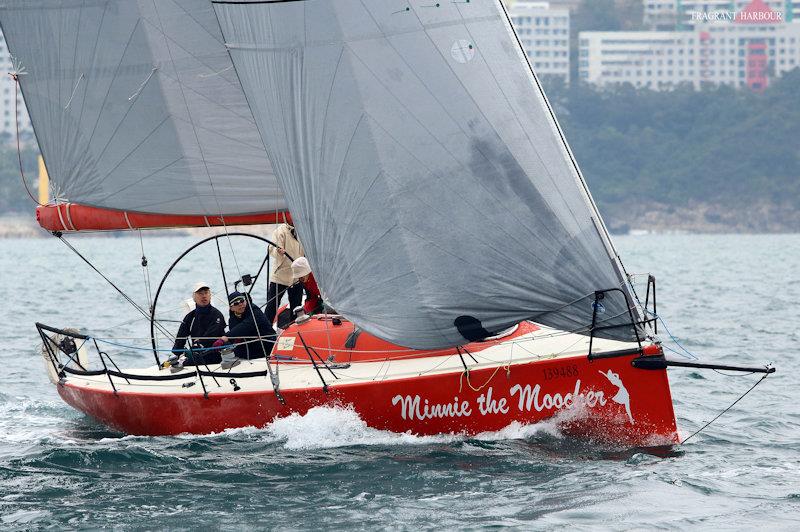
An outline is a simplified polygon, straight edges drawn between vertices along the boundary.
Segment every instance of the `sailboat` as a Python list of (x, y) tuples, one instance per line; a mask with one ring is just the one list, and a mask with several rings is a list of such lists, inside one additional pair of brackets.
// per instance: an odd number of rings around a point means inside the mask
[(664, 355), (649, 308), (651, 283), (644, 303), (637, 296), (546, 97), (499, 0), (469, 0), (441, 3), (418, 0), (176, 1), (11, 1), (0, 8), (0, 21), (11, 51), (25, 69), (19, 79), (49, 174), (57, 187), (54, 203), (36, 209), (40, 224), (60, 236), (72, 231), (277, 222), (290, 213), (329, 311), (280, 331), (269, 358), (249, 361), (227, 372), (212, 364), (172, 373), (157, 364), (121, 371), (91, 335), (39, 324), (47, 373), (66, 403), (124, 433), (150, 435), (215, 432), (234, 427), (263, 426), (280, 417), (326, 405), (353, 409), (369, 426), (398, 432), (475, 434), (553, 418), (569, 433), (631, 445), (679, 443)]

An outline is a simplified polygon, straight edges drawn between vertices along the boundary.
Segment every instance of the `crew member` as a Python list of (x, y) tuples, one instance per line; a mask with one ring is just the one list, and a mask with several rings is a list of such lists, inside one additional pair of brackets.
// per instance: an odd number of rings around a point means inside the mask
[(269, 252), (275, 261), (275, 266), (270, 276), (267, 295), (267, 304), (265, 310), (267, 319), (270, 324), (274, 323), (279, 305), (284, 293), (288, 291), (289, 308), (293, 309), (301, 304), (303, 295), (303, 286), (299, 283), (294, 283), (291, 266), (292, 260), (305, 256), (303, 245), (299, 242), (294, 226), (289, 223), (283, 223), (276, 228), (271, 237), (275, 245), (269, 245)]
[[(211, 364), (220, 362), (220, 354), (215, 350), (205, 350), (211, 347), (217, 338), (224, 333), (226, 324), (223, 314), (211, 304), (212, 294), (208, 284), (204, 282), (197, 282), (193, 287), (192, 297), (195, 304), (195, 309), (189, 312), (183, 319), (176, 336), (175, 342), (172, 348), (173, 356), (169, 359), (170, 365), (174, 370), (178, 370), (184, 365)], [(190, 349), (185, 349), (186, 343), (190, 341)]]
[(291, 267), (293, 278), (301, 283), (306, 292), (306, 299), (303, 305), (303, 310), (307, 316), (323, 310), (323, 301), (317, 284), (313, 276), (308, 260), (304, 257), (300, 257), (292, 262)]
[(277, 335), (264, 314), (257, 305), (253, 305), (248, 294), (234, 291), (228, 297), (230, 307), (229, 324), (229, 332), (212, 344), (217, 347), (233, 342), (235, 344), (234, 351), (235, 356), (242, 359), (252, 359), (269, 357)]

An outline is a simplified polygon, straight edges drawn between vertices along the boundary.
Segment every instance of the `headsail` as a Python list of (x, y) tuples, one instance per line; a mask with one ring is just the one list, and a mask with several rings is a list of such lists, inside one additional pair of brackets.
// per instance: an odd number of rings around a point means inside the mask
[(285, 210), (285, 206), (255, 124), (224, 45), (212, 6), (206, 0), (7, 0), (0, 7), (0, 22), (10, 50), (22, 71), (20, 83), (57, 198), (79, 204), (132, 212), (210, 216), (246, 214)]
[[(619, 287), (628, 289), (587, 191), (498, 0), (432, 3), (424, 0), (371, 2), (365, 0), (254, 2), (217, 1), (214, 6), (234, 64), (326, 300), (341, 313), (380, 338), (419, 349), (465, 343), (457, 321), (493, 332), (528, 318), (566, 330), (585, 329), (591, 320), (594, 290)], [(618, 292), (605, 300), (599, 317), (606, 325), (629, 322), (625, 300)], [(633, 338), (631, 327), (607, 330), (601, 335), (624, 339)]]

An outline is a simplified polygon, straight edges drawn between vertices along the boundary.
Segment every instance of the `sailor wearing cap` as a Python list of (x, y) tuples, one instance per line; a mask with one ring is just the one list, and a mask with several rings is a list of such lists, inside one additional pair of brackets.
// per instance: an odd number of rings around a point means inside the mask
[(257, 305), (252, 304), (249, 294), (235, 291), (228, 295), (230, 313), (229, 318), (229, 332), (214, 343), (214, 347), (220, 347), (231, 342), (235, 342), (234, 352), (237, 358), (246, 359), (264, 358), (269, 356), (275, 341), (276, 334), (264, 313)]
[[(226, 324), (223, 314), (211, 304), (212, 293), (208, 284), (201, 281), (194, 284), (192, 295), (195, 305), (195, 309), (191, 311), (184, 317), (180, 326), (172, 350), (174, 355), (170, 360), (171, 365), (174, 370), (179, 370), (183, 365), (210, 364), (220, 362), (220, 355), (218, 351), (201, 349), (211, 347), (217, 338), (224, 334)], [(184, 349), (189, 341), (189, 349)]]

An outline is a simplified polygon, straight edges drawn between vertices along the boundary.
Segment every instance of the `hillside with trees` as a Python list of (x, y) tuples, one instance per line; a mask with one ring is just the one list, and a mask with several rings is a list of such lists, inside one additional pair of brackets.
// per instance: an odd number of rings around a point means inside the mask
[[(724, 87), (695, 90), (688, 86), (661, 93), (628, 85), (602, 91), (583, 85), (548, 87), (547, 92), (582, 170), (601, 209), (613, 225), (641, 228), (648, 222), (664, 229), (663, 225), (680, 225), (679, 219), (700, 216), (683, 229), (699, 230), (784, 231), (800, 231), (800, 69), (796, 69), (777, 80), (762, 94)], [(655, 211), (663, 214), (661, 222), (652, 217)]]
[[(762, 94), (722, 87), (697, 91), (688, 86), (664, 93), (624, 86), (604, 91), (583, 85), (546, 87), (547, 93), (595, 198), (610, 227), (618, 229), (763, 232), (768, 231), (800, 231), (800, 68), (783, 76)], [(33, 205), (21, 182), (16, 149), (13, 145), (0, 148), (0, 214), (19, 212), (32, 220)], [(23, 152), (23, 161), (31, 192), (36, 194), (36, 150), (28, 147)]]
[[(19, 161), (19, 154), (15, 146), (10, 143), (6, 145), (0, 145), (0, 214), (32, 212), (35, 205), (24, 188), (20, 172)], [(38, 149), (30, 148), (23, 148), (21, 154), (25, 176), (28, 183), (28, 187), (35, 198), (37, 193), (38, 165), (37, 161)]]

